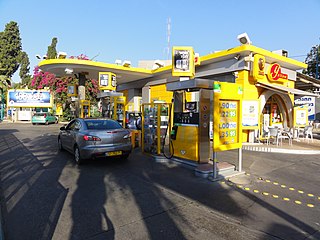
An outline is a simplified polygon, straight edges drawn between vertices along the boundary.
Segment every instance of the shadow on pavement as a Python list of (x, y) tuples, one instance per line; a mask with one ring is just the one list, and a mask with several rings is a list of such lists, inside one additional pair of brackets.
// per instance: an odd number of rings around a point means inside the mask
[[(1, 188), (1, 200), (5, 237), (7, 239), (51, 239), (55, 230), (65, 199), (68, 193), (68, 189), (66, 189), (57, 181), (66, 162), (61, 162), (54, 154), (47, 156), (54, 160), (46, 167), (41, 164), (35, 155), (28, 150), (14, 135), (10, 134), (5, 135), (1, 134), (0, 141), (0, 166)], [(42, 151), (49, 151), (52, 145), (51, 141), (52, 139), (40, 137), (33, 140), (35, 145), (38, 145)]]

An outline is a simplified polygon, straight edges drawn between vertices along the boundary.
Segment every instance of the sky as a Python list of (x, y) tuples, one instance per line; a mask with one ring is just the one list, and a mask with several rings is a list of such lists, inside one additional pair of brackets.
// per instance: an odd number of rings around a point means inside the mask
[[(287, 50), (290, 57), (303, 62), (311, 47), (320, 43), (320, 0), (267, 0), (263, 1), (251, 0), (242, 1), (238, 0), (183, 0), (123, 0), (119, 1), (105, 0), (30, 0), (26, 1), (16, 0), (0, 0), (0, 31), (4, 30), (7, 23), (14, 21), (18, 23), (22, 42), (22, 49), (29, 55), (31, 75), (39, 60), (34, 56), (46, 54), (53, 37), (58, 37), (57, 51), (67, 52), (68, 57), (84, 54), (95, 61), (110, 63), (114, 63), (116, 59), (131, 61), (133, 68), (137, 66), (139, 60), (145, 60), (168, 59), (167, 49), (168, 45), (168, 19), (171, 18), (170, 31), (170, 51), (173, 46), (192, 46), (196, 52), (203, 56), (215, 51), (223, 50), (239, 46), (237, 36), (242, 33), (247, 32), (253, 45), (271, 51), (282, 49)], [(13, 78), (13, 82), (20, 82), (18, 71)]]

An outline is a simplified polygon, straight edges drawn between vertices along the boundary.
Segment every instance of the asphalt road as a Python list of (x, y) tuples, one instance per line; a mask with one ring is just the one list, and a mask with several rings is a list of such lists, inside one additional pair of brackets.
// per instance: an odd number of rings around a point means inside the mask
[[(319, 239), (320, 221), (320, 157), (313, 155), (296, 155), (243, 151), (243, 167), (247, 174), (222, 181), (215, 182), (195, 177), (193, 170), (171, 162), (159, 164), (136, 149), (127, 161), (94, 161), (79, 167), (74, 163), (71, 153), (57, 151), (57, 132), (61, 125), (35, 126), (25, 123), (4, 123), (0, 124), (0, 186), (2, 217), (5, 239), (164, 239)], [(234, 151), (218, 153), (218, 160), (223, 161), (234, 162), (238, 154)]]

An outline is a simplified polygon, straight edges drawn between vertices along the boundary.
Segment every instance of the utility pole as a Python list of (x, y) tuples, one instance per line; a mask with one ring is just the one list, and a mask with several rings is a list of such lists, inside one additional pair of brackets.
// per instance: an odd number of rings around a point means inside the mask
[(319, 79), (319, 47), (320, 45), (317, 45), (316, 61), (316, 71), (315, 78), (318, 79)]

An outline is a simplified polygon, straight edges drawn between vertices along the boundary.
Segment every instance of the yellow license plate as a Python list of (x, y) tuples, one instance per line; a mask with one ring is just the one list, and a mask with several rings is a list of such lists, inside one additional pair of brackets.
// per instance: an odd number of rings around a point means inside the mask
[(114, 151), (112, 152), (106, 152), (105, 155), (108, 156), (115, 156), (122, 155), (122, 151)]

